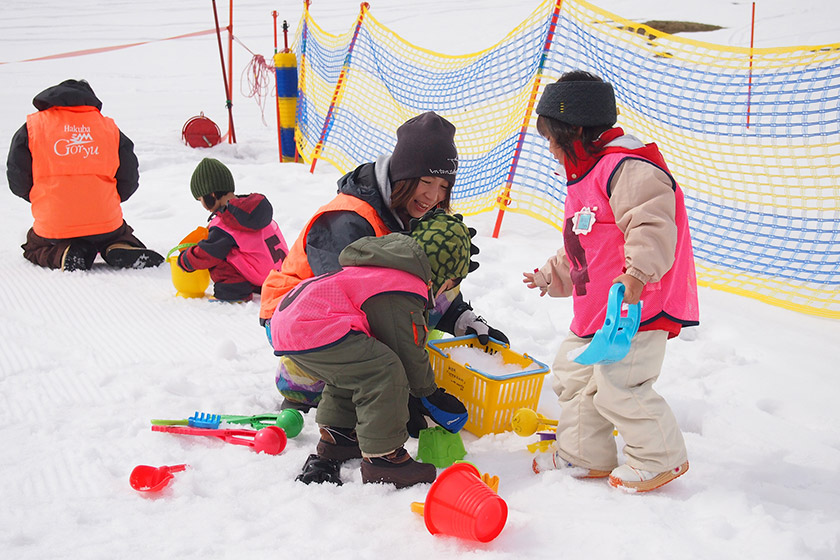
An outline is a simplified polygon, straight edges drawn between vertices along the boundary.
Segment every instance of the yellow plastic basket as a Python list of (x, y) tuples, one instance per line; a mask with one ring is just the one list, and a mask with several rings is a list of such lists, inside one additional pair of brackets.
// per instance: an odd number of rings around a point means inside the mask
[[(500, 433), (511, 429), (510, 422), (514, 412), (520, 408), (537, 408), (544, 378), (549, 369), (547, 365), (528, 356), (516, 353), (507, 346), (492, 339), (486, 346), (480, 344), (476, 335), (434, 340), (428, 342), (430, 361), (435, 374), (436, 383), (461, 400), (468, 410), (469, 418), (464, 428), (478, 437), (491, 433)], [(524, 371), (501, 375), (489, 374), (453, 360), (447, 350), (459, 346), (467, 346), (481, 349), (490, 354), (501, 354), (505, 364), (518, 364)]]

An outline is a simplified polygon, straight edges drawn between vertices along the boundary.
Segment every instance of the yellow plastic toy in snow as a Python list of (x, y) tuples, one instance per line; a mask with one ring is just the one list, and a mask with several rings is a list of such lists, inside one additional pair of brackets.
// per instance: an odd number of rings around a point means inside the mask
[(521, 408), (516, 411), (511, 421), (511, 424), (515, 433), (520, 436), (525, 437), (532, 435), (540, 430), (555, 430), (558, 423), (556, 420), (552, 420), (527, 408)]
[[(523, 437), (528, 437), (542, 430), (539, 441), (527, 445), (527, 449), (532, 453), (539, 452), (545, 452), (554, 444), (555, 438), (553, 433), (556, 429), (559, 421), (551, 419), (528, 408), (520, 408), (514, 414), (511, 420), (511, 426), (516, 434)], [(614, 428), (612, 436), (617, 436), (618, 432)]]
[[(177, 263), (178, 256), (180, 252), (196, 244), (207, 237), (208, 231), (206, 227), (198, 227), (181, 241), (177, 246), (170, 250), (167, 256), (167, 260), (170, 264), (172, 279), (173, 284), (176, 290), (176, 295), (185, 298), (199, 298), (203, 297), (210, 283), (210, 277), (209, 270), (197, 270), (193, 272), (187, 272), (180, 268)], [(178, 254), (174, 253), (178, 250)]]

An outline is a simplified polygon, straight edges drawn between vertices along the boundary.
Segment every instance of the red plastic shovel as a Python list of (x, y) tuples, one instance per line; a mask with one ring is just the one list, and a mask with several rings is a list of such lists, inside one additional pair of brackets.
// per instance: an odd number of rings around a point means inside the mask
[(144, 465), (140, 465), (134, 468), (130, 475), (130, 485), (136, 490), (142, 492), (157, 492), (166, 487), (173, 478), (173, 473), (183, 471), (188, 467), (185, 463), (180, 465), (156, 467)]
[(151, 425), (152, 431), (165, 432), (186, 435), (210, 436), (221, 439), (229, 443), (248, 446), (256, 452), (263, 452), (267, 454), (277, 455), (284, 450), (287, 442), (287, 437), (284, 431), (276, 426), (269, 426), (259, 430), (237, 429), (210, 429), (168, 425)]

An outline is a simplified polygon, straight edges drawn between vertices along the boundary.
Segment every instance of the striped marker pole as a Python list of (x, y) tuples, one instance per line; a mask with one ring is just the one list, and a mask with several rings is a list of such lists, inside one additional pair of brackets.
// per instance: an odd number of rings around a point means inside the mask
[(296, 107), (298, 83), (296, 55), (292, 52), (281, 52), (274, 55), (274, 60), (276, 81), (278, 124), (278, 136), (281, 162), (296, 161), (295, 129), (296, 125)]
[(342, 92), (342, 88), (347, 79), (350, 67), (353, 50), (365, 15), (371, 6), (366, 2), (362, 2), (360, 8), (360, 12), (355, 24), (354, 32), (341, 70), (336, 85), (319, 140), (315, 148), (310, 169), (310, 173), (314, 173), (315, 166), (326, 142), (332, 122), (333, 113)]

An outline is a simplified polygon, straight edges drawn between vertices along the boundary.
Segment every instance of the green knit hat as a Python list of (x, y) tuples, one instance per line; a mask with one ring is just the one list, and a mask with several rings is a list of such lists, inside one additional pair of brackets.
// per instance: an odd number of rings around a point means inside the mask
[(206, 195), (216, 192), (234, 192), (235, 188), (233, 176), (229, 169), (217, 159), (209, 158), (204, 158), (195, 169), (190, 182), (190, 189), (193, 197), (197, 200)]
[(418, 220), (412, 220), (410, 234), (427, 255), (431, 266), (432, 274), (432, 288), (434, 294), (449, 279), (464, 279), (470, 270), (470, 262), (471, 250), (470, 231), (463, 222), (460, 216), (447, 214), (439, 209), (427, 214)]

